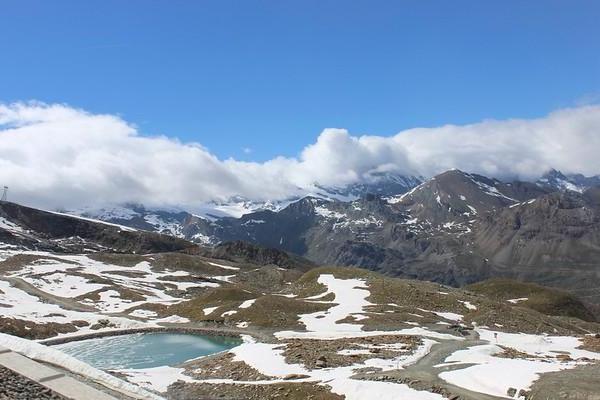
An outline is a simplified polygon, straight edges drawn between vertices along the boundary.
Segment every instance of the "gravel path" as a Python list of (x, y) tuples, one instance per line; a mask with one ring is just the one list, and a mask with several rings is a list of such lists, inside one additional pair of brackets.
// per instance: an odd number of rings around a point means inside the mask
[(56, 400), (67, 400), (66, 398), (39, 384), (7, 368), (0, 366), (0, 400)]
[(98, 312), (94, 307), (82, 304), (72, 299), (59, 297), (45, 292), (37, 288), (31, 284), (17, 277), (1, 277), (0, 279), (7, 281), (16, 288), (20, 289), (31, 295), (35, 296), (41, 299), (57, 305), (67, 310), (82, 312)]
[(438, 340), (438, 344), (434, 344), (430, 352), (424, 357), (420, 359), (414, 364), (408, 366), (404, 369), (392, 371), (386, 371), (379, 374), (373, 374), (365, 375), (361, 374), (354, 376), (358, 378), (404, 383), (417, 390), (424, 390), (441, 394), (452, 399), (469, 400), (499, 400), (500, 398), (468, 390), (464, 388), (452, 385), (438, 377), (439, 373), (455, 369), (464, 368), (465, 364), (436, 368), (435, 366), (444, 362), (445, 359), (454, 352), (470, 347), (487, 343), (479, 340), (478, 335), (473, 332), (462, 341), (452, 340)]

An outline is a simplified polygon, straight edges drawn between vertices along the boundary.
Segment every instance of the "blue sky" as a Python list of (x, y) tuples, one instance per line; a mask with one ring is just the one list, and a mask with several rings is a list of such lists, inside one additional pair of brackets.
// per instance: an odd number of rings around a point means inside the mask
[[(485, 119), (528, 118), (543, 116), (552, 110), (600, 100), (600, 3), (596, 1), (288, 1), (46, 1), (2, 1), (0, 32), (0, 103), (34, 99), (50, 103), (64, 103), (96, 113), (116, 114), (137, 125), (144, 134), (161, 134), (201, 143), (219, 157), (264, 161), (277, 155), (294, 156), (326, 127), (346, 128), (354, 134), (391, 135), (406, 128), (470, 123)], [(243, 148), (251, 148), (253, 153), (245, 154)]]

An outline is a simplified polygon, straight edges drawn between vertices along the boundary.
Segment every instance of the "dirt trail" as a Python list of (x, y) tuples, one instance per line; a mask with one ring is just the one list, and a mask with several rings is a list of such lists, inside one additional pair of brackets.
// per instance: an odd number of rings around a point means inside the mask
[(0, 279), (11, 283), (14, 287), (22, 290), (29, 294), (51, 303), (58, 305), (67, 310), (83, 312), (98, 312), (93, 306), (87, 306), (72, 299), (55, 296), (39, 289), (27, 282), (19, 278), (13, 277), (0, 277)]
[[(442, 388), (448, 393), (452, 395), (458, 395), (461, 400), (499, 400), (501, 398), (467, 390), (467, 389), (455, 386), (441, 379), (438, 375), (442, 372), (467, 368), (469, 364), (452, 365), (436, 368), (435, 366), (443, 363), (446, 358), (456, 351), (483, 344), (487, 344), (487, 342), (480, 340), (475, 332), (471, 332), (464, 340), (436, 340), (439, 342), (431, 347), (431, 351), (424, 357), (420, 359), (415, 363), (400, 370), (389, 371), (385, 371), (374, 376), (385, 376), (395, 381), (408, 382), (411, 387), (418, 390), (427, 390), (434, 387)], [(372, 379), (373, 375), (362, 375), (356, 375), (356, 378), (363, 378)]]

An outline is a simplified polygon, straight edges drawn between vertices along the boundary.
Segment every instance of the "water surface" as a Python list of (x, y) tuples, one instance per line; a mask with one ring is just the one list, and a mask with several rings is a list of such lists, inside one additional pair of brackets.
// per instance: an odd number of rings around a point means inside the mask
[(175, 365), (191, 359), (220, 352), (236, 346), (242, 342), (236, 338), (205, 335), (174, 333), (137, 333), (76, 341), (54, 346), (52, 346), (80, 360), (100, 369), (133, 369), (148, 368), (169, 365)]

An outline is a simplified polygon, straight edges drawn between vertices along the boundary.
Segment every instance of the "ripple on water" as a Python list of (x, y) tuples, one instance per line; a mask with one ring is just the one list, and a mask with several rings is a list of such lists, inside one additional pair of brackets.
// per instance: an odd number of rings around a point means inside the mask
[(100, 369), (135, 369), (148, 368), (169, 365), (175, 365), (191, 359), (220, 352), (236, 346), (242, 342), (237, 338), (203, 335), (176, 333), (138, 333), (125, 335), (97, 338), (71, 342), (54, 346), (52, 346), (76, 358)]

